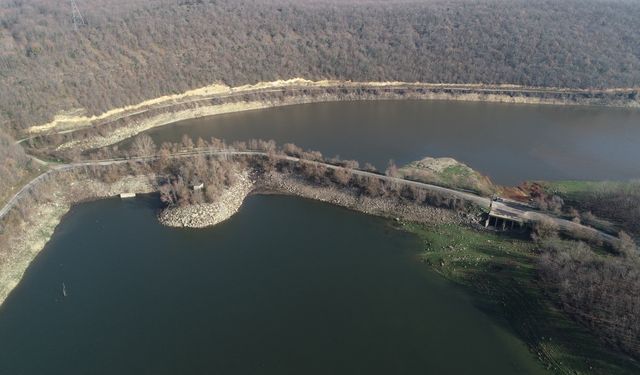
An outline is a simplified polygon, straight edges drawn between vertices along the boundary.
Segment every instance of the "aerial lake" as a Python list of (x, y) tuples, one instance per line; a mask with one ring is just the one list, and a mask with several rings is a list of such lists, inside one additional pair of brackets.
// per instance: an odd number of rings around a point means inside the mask
[[(158, 196), (145, 196), (130, 200), (110, 199), (76, 205), (60, 224), (50, 242), (29, 267), (22, 281), (0, 309), (0, 374), (365, 374), (462, 373), (485, 374), (535, 374), (544, 372), (525, 344), (475, 305), (474, 299), (417, 260), (424, 246), (414, 236), (394, 228), (392, 222), (301, 198), (252, 195), (236, 216), (218, 226), (202, 230), (165, 228), (155, 219), (160, 206)], [(214, 136), (229, 141), (259, 138), (293, 143), (333, 156), (369, 162), (384, 170), (390, 158), (401, 164), (427, 156), (456, 158), (505, 185), (539, 179), (631, 179), (640, 177), (640, 111), (606, 108), (425, 101), (327, 102), (251, 111), (185, 121), (148, 131), (157, 142), (179, 141), (183, 134), (208, 139)]]
[(620, 180), (640, 178), (640, 110), (576, 106), (523, 105), (491, 103), (441, 101), (357, 101), (298, 105), (222, 115), (185, 121), (151, 130), (149, 134), (159, 143), (165, 141), (179, 141), (184, 134), (205, 139), (215, 137), (231, 141), (255, 138), (274, 139), (279, 143), (292, 142), (303, 147), (320, 151), (326, 156), (336, 156), (371, 163), (384, 171), (390, 158), (401, 164), (427, 157), (452, 157), (491, 177), (495, 181), (502, 184), (517, 184), (525, 180), (607, 179)]
[(163, 228), (155, 218), (159, 205), (156, 195), (127, 200), (108, 199), (75, 206), (0, 310), (0, 374), (338, 374), (408, 374), (419, 373), (528, 374), (543, 372), (524, 344), (473, 305), (472, 299), (431, 271), (415, 257), (422, 248), (417, 238), (391, 227), (389, 221), (348, 211), (334, 206), (298, 198), (278, 196), (251, 196), (238, 214), (219, 226), (202, 230)]

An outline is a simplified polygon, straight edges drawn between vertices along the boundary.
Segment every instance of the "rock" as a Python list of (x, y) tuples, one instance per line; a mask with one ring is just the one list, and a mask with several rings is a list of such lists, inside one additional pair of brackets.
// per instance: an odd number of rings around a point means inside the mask
[(212, 226), (226, 220), (238, 211), (247, 195), (253, 190), (254, 184), (250, 179), (247, 170), (236, 174), (236, 183), (225, 190), (220, 194), (216, 202), (185, 206), (183, 207), (171, 207), (162, 211), (159, 216), (159, 221), (164, 225), (172, 227), (183, 227), (200, 228)]

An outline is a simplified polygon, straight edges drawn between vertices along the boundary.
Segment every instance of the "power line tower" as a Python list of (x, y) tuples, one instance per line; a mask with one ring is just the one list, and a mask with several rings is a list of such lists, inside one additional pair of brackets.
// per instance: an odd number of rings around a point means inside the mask
[(75, 0), (70, 0), (70, 4), (72, 9), (72, 18), (75, 31), (78, 31), (79, 26), (85, 26), (86, 24), (84, 19), (79, 9)]

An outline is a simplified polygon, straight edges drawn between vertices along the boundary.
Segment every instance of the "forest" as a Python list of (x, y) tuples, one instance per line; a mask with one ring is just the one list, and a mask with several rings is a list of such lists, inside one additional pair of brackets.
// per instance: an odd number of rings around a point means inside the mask
[(350, 2), (294, 0), (75, 0), (82, 15), (74, 25), (70, 3), (66, 1), (36, 0), (5, 0), (0, 3), (0, 127), (16, 135), (21, 129), (48, 121), (60, 111), (83, 111), (94, 114), (125, 105), (218, 82), (232, 86), (295, 77), (368, 81), (402, 80), (412, 82), (514, 84), (533, 86), (580, 88), (640, 87), (640, 31), (636, 25), (640, 15), (640, 3), (632, 1), (524, 0), (443, 1), (398, 0), (386, 1), (358, 0)]
[(640, 354), (640, 261), (637, 248), (630, 237), (623, 235), (615, 254), (609, 254), (583, 242), (563, 241), (553, 234), (538, 242), (541, 253), (538, 262), (539, 275), (554, 299), (558, 298), (560, 307), (571, 316), (596, 332), (601, 339), (637, 358)]
[(24, 179), (29, 176), (33, 168), (30, 160), (24, 151), (23, 148), (16, 144), (12, 138), (0, 131), (0, 204), (3, 205), (7, 199), (21, 188), (22, 184), (25, 183)]
[[(75, 0), (83, 17), (74, 25), (71, 8), (67, 0), (1, 0), (0, 5), (0, 193), (7, 195), (29, 176), (32, 162), (15, 140), (24, 128), (51, 120), (59, 111), (82, 111), (93, 114), (167, 94), (173, 94), (217, 82), (233, 86), (295, 77), (344, 80), (506, 84), (590, 89), (640, 86), (640, 2), (625, 0), (530, 0), (446, 0), (357, 0), (346, 2), (323, 0)], [(552, 227), (545, 236), (536, 228), (539, 277), (549, 293), (558, 297), (561, 309), (596, 332), (609, 343), (640, 359), (640, 280), (638, 250), (630, 238), (617, 249), (602, 249), (599, 245), (561, 241)], [(170, 162), (161, 158), (154, 164), (99, 168), (91, 176), (108, 182), (149, 171), (168, 176), (157, 186), (164, 203), (182, 205), (211, 201), (232, 177), (226, 162), (201, 158)], [(265, 173), (273, 170), (298, 176), (310, 184), (351, 189), (367, 197), (389, 196), (430, 206), (460, 208), (455, 200), (382, 184), (376, 179), (356, 178), (347, 171), (326, 170), (309, 163), (288, 163), (267, 158), (253, 161), (252, 168)], [(639, 191), (596, 192), (575, 209), (618, 221), (632, 236), (640, 233)], [(134, 155), (163, 155), (180, 148), (219, 146), (214, 142), (184, 140), (182, 145), (156, 145), (141, 136), (133, 145)], [(323, 157), (288, 144), (276, 152), (271, 142), (245, 147), (318, 160)], [(11, 215), (0, 234), (0, 249), (13, 240), (5, 229), (32, 216), (27, 202)], [(207, 185), (204, 193), (195, 193), (187, 187), (196, 177)], [(56, 185), (32, 198), (48, 201)], [(61, 176), (61, 184), (81, 178), (70, 173)], [(359, 169), (357, 162), (333, 160), (352, 169)], [(0, 254), (0, 263), (9, 256)]]

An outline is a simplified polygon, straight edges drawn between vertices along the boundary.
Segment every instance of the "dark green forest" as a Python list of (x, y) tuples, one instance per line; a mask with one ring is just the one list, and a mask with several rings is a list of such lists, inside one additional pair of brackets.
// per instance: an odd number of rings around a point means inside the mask
[(405, 1), (220, 0), (76, 0), (85, 22), (75, 31), (70, 2), (66, 0), (0, 0), (0, 127), (15, 133), (20, 129), (49, 120), (60, 110), (84, 108), (93, 113), (217, 82), (235, 85), (300, 76), (311, 79), (344, 79), (368, 81), (395, 80), (452, 83), (508, 83), (532, 86), (581, 88), (640, 87), (640, 3), (632, 1), (563, 0)]

